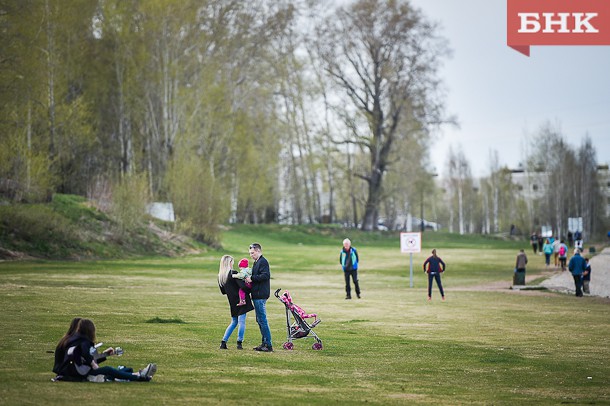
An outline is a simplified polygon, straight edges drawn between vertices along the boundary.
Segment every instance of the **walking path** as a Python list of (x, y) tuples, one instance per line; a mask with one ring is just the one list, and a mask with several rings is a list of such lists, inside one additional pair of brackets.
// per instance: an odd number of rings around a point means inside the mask
[[(604, 250), (590, 259), (591, 269), (590, 295), (610, 298), (610, 247)], [(545, 280), (540, 285), (550, 290), (564, 292), (575, 293), (575, 289), (573, 277), (569, 271), (564, 271)]]

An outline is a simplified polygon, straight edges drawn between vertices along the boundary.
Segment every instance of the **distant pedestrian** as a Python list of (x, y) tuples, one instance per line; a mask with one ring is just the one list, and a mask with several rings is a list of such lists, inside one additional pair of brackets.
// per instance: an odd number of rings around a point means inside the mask
[(540, 235), (538, 235), (538, 254), (541, 255), (543, 254), (543, 252), (544, 238)]
[(516, 257), (515, 272), (513, 284), (516, 285), (525, 285), (525, 280), (526, 266), (528, 262), (528, 259), (523, 249), (521, 249)]
[(578, 298), (583, 296), (582, 290), (583, 282), (583, 274), (586, 268), (586, 262), (584, 258), (580, 254), (579, 249), (575, 249), (573, 257), (569, 261), (568, 267), (573, 277), (575, 285), (575, 294)]
[(534, 255), (536, 255), (538, 246), (538, 237), (536, 233), (537, 232), (533, 232), (530, 237), (530, 241), (533, 251)]
[(437, 256), (436, 248), (432, 250), (432, 255), (424, 262), (423, 266), (424, 272), (428, 273), (428, 299), (430, 302), (431, 298), (433, 280), (435, 280), (440, 292), (443, 302), (445, 299), (444, 291), (443, 289), (440, 274), (444, 272), (446, 266), (442, 259)]
[(559, 250), (561, 243), (561, 241), (557, 238), (552, 242), (553, 250), (554, 262), (554, 266), (557, 267), (559, 266), (559, 259), (558, 261), (559, 254)]
[(566, 271), (566, 267), (567, 257), (568, 247), (565, 243), (563, 239), (560, 242), (558, 254), (559, 261), (562, 271)]
[(575, 248), (578, 248), (581, 252), (583, 248), (583, 236), (581, 231), (576, 231), (574, 234), (574, 240), (575, 240), (574, 244)]
[(347, 237), (343, 241), (343, 247), (340, 253), (339, 261), (342, 267), (344, 274), (346, 295), (345, 299), (351, 299), (351, 292), (350, 277), (354, 284), (356, 294), (359, 299), (361, 298), (361, 292), (359, 284), (358, 275), (359, 258), (357, 250), (351, 246), (351, 242)]
[(583, 289), (584, 293), (589, 294), (590, 294), (590, 283), (591, 271), (592, 269), (589, 260), (589, 258), (585, 258), (586, 266), (585, 265), (585, 270), (583, 274)]
[(551, 256), (553, 253), (553, 247), (551, 243), (548, 238), (547, 238), (543, 247), (543, 251), (545, 256), (545, 263), (548, 268), (550, 265), (550, 260)]

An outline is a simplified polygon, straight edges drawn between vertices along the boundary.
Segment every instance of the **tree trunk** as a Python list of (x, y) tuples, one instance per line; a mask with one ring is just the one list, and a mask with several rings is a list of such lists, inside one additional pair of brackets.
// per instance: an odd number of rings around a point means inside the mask
[(368, 183), (368, 195), (362, 225), (362, 230), (367, 231), (377, 230), (377, 221), (378, 209), (381, 195), (382, 177), (381, 171), (373, 169), (372, 175)]
[(48, 101), (49, 139), (49, 155), (51, 164), (52, 164), (57, 153), (56, 148), (56, 123), (55, 88), (54, 40), (54, 34), (51, 12), (49, 4), (49, 0), (45, 0), (46, 25), (47, 47), (46, 53), (47, 59), (47, 71)]

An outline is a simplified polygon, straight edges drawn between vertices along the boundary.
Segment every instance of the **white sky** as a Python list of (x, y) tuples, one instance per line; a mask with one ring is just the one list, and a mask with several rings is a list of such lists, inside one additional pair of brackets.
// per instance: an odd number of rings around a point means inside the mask
[(515, 168), (523, 160), (529, 140), (545, 122), (558, 124), (568, 143), (575, 147), (579, 147), (584, 136), (589, 135), (596, 150), (598, 164), (610, 164), (610, 46), (532, 46), (529, 58), (508, 47), (506, 43), (506, 0), (411, 0), (412, 4), (421, 9), (428, 18), (441, 24), (443, 36), (448, 39), (454, 55), (440, 71), (449, 95), (447, 101), (448, 113), (458, 116), (459, 128), (443, 127), (432, 148), (432, 161), (438, 173), (443, 174), (449, 146), (462, 149), (471, 166), (473, 176), (485, 176), (489, 174), (489, 155), (491, 150), (498, 150), (500, 164)]

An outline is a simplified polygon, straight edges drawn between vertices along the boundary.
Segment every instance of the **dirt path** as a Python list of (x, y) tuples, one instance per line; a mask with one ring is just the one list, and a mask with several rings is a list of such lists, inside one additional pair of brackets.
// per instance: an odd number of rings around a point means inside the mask
[[(606, 298), (610, 298), (610, 248), (605, 248), (602, 252), (590, 259), (591, 269), (592, 267), (590, 287), (590, 296), (597, 296)], [(573, 293), (575, 293), (574, 281), (571, 274), (567, 271), (555, 275), (541, 283), (541, 286), (545, 287), (550, 290)]]
[[(604, 298), (610, 298), (610, 248), (606, 248), (599, 254), (591, 258), (590, 262), (592, 269), (592, 273), (590, 285), (590, 296), (598, 296)], [(539, 286), (551, 291), (573, 294), (575, 293), (574, 281), (569, 271), (562, 271), (550, 270), (540, 274), (534, 275), (526, 275), (526, 284), (532, 283), (532, 281), (541, 277), (548, 277)], [(511, 289), (512, 285), (512, 280), (508, 280), (461, 288), (459, 287), (451, 289), (455, 291), (500, 291), (510, 293), (517, 293), (535, 295), (542, 295), (549, 294), (549, 291), (539, 290), (523, 290)]]

